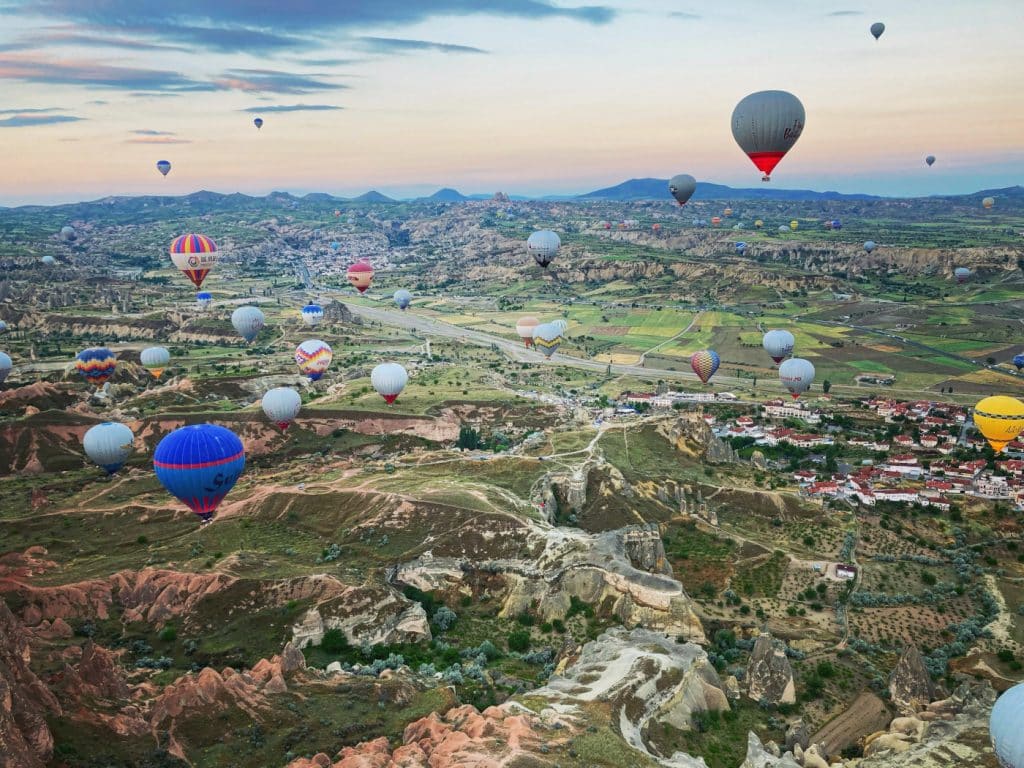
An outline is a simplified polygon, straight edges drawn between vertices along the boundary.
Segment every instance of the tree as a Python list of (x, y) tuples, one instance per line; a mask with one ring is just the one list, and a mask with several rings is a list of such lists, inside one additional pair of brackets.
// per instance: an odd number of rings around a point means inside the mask
[(825, 394), (829, 393), (831, 386), (831, 380), (825, 379), (822, 384), (822, 389)]
[(530, 646), (530, 633), (525, 630), (518, 630), (510, 633), (507, 638), (508, 647), (510, 651), (520, 652), (524, 652), (528, 650)]
[(461, 425), (457, 445), (460, 450), (475, 450), (480, 447), (481, 443), (479, 431), (468, 425)]

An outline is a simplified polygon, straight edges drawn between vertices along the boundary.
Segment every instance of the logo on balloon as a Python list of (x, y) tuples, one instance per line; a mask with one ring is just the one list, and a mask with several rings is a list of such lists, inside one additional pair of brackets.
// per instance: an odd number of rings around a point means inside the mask
[(795, 140), (799, 138), (802, 133), (804, 125), (800, 120), (795, 120), (793, 126), (785, 129), (784, 134), (784, 139), (789, 140)]
[(189, 256), (188, 263), (190, 267), (198, 267), (200, 263), (200, 260), (198, 256)]

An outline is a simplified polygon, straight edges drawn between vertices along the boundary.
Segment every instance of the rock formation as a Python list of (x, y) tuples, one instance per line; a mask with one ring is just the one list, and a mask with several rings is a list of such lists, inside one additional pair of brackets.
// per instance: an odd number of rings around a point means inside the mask
[(710, 464), (736, 462), (738, 458), (734, 450), (714, 434), (700, 411), (684, 412), (673, 421), (665, 421), (658, 428), (672, 443), (678, 450), (691, 456), (698, 457)]
[(901, 714), (913, 715), (932, 700), (934, 692), (930, 675), (916, 646), (910, 644), (904, 651), (889, 678), (889, 689), (891, 701)]
[(747, 697), (758, 702), (764, 700), (773, 705), (796, 703), (795, 685), (792, 670), (783, 645), (773, 639), (769, 633), (762, 633), (755, 642), (747, 668), (748, 690)]
[(341, 629), (351, 644), (392, 644), (431, 640), (431, 631), (425, 611), (420, 604), (409, 600), (389, 587), (366, 586), (348, 587), (339, 594), (317, 604), (304, 615), (300, 622), (292, 627), (293, 641), (299, 648), (319, 644), (326, 630), (334, 628)]

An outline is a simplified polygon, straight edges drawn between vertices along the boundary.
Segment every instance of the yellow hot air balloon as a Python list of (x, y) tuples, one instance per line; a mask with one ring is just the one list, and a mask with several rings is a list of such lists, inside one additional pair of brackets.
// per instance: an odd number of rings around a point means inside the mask
[(755, 228), (760, 229), (762, 228), (764, 224), (763, 220), (759, 219), (754, 222), (754, 224)]
[(982, 199), (982, 204), (985, 209), (990, 209), (994, 206), (995, 202), (994, 197), (986, 197)]
[(1024, 429), (1024, 402), (1010, 396), (989, 396), (977, 403), (974, 409), (973, 421), (982, 435), (996, 452), (1000, 452), (1008, 443), (1016, 438)]
[(795, 231), (797, 230), (799, 226), (799, 222), (796, 220), (792, 220), (789, 225), (791, 230)]

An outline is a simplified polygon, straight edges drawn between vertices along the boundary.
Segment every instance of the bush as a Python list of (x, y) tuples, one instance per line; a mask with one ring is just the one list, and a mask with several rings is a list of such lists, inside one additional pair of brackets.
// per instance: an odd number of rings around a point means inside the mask
[(328, 653), (335, 654), (341, 654), (348, 650), (350, 646), (346, 636), (342, 630), (333, 627), (325, 632), (320, 644), (321, 649)]
[(531, 640), (529, 631), (524, 630), (517, 630), (510, 633), (507, 638), (507, 644), (510, 651), (524, 653), (529, 649)]
[(816, 669), (817, 675), (823, 678), (832, 678), (835, 674), (835, 668), (830, 661), (821, 661), (817, 664)]
[(532, 627), (534, 624), (534, 618), (530, 613), (524, 612), (517, 616), (517, 622), (521, 625), (525, 627)]
[(563, 633), (567, 630), (563, 621), (559, 619), (554, 619), (552, 622), (552, 626), (555, 631), (561, 633)]
[(575, 615), (580, 614), (588, 618), (592, 618), (594, 615), (594, 611), (592, 607), (575, 596), (571, 596), (569, 609), (566, 615), (567, 619)]
[(446, 606), (441, 605), (435, 612), (433, 616), (432, 622), (440, 631), (444, 632), (451, 628), (457, 619), (457, 614)]
[(171, 642), (175, 641), (177, 636), (176, 629), (173, 625), (167, 625), (159, 634), (159, 639), (164, 642)]

